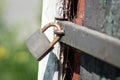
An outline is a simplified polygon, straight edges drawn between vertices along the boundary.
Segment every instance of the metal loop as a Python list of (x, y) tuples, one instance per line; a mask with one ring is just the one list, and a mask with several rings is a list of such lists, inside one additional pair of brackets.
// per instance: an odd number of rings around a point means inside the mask
[[(57, 24), (58, 23), (52, 22), (54, 23), (50, 23), (44, 26), (41, 30), (42, 34), (43, 33), (50, 27), (54, 27), (58, 29), (56, 30), (62, 30), (62, 27)], [(62, 36), (56, 35), (55, 39), (50, 43), (51, 48), (52, 47), (58, 42), (61, 37)]]

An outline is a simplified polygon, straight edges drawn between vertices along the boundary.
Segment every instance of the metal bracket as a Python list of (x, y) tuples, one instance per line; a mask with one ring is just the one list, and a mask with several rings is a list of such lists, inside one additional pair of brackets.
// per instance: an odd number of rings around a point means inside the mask
[(61, 42), (65, 43), (66, 44), (82, 51), (86, 52), (86, 53), (91, 55), (106, 62), (111, 64), (115, 66), (120, 68), (120, 57), (119, 59), (120, 55), (120, 40), (104, 34), (94, 30), (78, 25), (75, 24), (68, 21), (58, 21), (58, 24), (62, 26), (65, 31), (65, 36), (62, 37), (60, 41)]

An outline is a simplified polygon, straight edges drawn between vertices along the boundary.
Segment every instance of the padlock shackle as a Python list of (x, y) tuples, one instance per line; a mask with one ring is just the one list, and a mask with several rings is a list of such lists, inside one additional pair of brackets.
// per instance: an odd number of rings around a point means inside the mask
[[(62, 30), (62, 27), (57, 24), (58, 23), (52, 22), (54, 23), (50, 23), (44, 26), (41, 30), (42, 34), (43, 33), (50, 27), (56, 27), (58, 31), (59, 30)], [(52, 47), (58, 42), (61, 37), (60, 35), (56, 35), (55, 39), (50, 43), (51, 48)]]
[(58, 23), (52, 22), (54, 23), (49, 23), (46, 25), (41, 29), (42, 33), (48, 29), (50, 27), (56, 27), (58, 31), (59, 30), (62, 30), (62, 27), (57, 24)]

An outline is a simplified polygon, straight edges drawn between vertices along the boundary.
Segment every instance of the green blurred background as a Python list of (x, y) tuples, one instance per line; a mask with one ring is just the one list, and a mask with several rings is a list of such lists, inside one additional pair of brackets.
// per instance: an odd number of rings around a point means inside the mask
[[(35, 60), (26, 47), (24, 41), (25, 43), (25, 39), (29, 36), (37, 29), (40, 24), (41, 16), (41, 11), (42, 1), (40, 0), (34, 0), (30, 2), (29, 0), (0, 0), (0, 80), (37, 80), (38, 62)], [(36, 18), (33, 17), (31, 18), (28, 18), (32, 16), (26, 13), (29, 13), (35, 16)], [(38, 26), (36, 27), (35, 28), (34, 24), (38, 23)], [(35, 13), (30, 13), (30, 12), (34, 12)], [(25, 7), (26, 9), (22, 9)], [(20, 17), (20, 19), (17, 18)], [(19, 13), (18, 15), (17, 12)], [(33, 19), (33, 18), (34, 18), (34, 22)], [(18, 3), (16, 2), (18, 1)], [(21, 7), (19, 7), (20, 5)], [(24, 7), (22, 7), (23, 5)], [(17, 5), (14, 5), (15, 4)], [(19, 3), (19, 6), (18, 5)], [(27, 6), (28, 5), (30, 6)], [(23, 13), (22, 11), (23, 10)], [(12, 12), (14, 13), (11, 13)], [(21, 18), (22, 17), (24, 18)]]

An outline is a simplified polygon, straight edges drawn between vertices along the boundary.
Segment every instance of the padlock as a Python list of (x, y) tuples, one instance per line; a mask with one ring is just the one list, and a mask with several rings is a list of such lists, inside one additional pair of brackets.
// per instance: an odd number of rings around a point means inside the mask
[(49, 53), (54, 47), (53, 46), (58, 42), (61, 37), (62, 36), (56, 35), (56, 37), (55, 38), (51, 43), (45, 35), (44, 32), (45, 31), (50, 27), (56, 27), (58, 31), (59, 30), (63, 30), (62, 29), (58, 24), (53, 22), (54, 23), (50, 23), (44, 26), (42, 29), (38, 30), (26, 40), (26, 43), (27, 47), (33, 56), (39, 61)]

